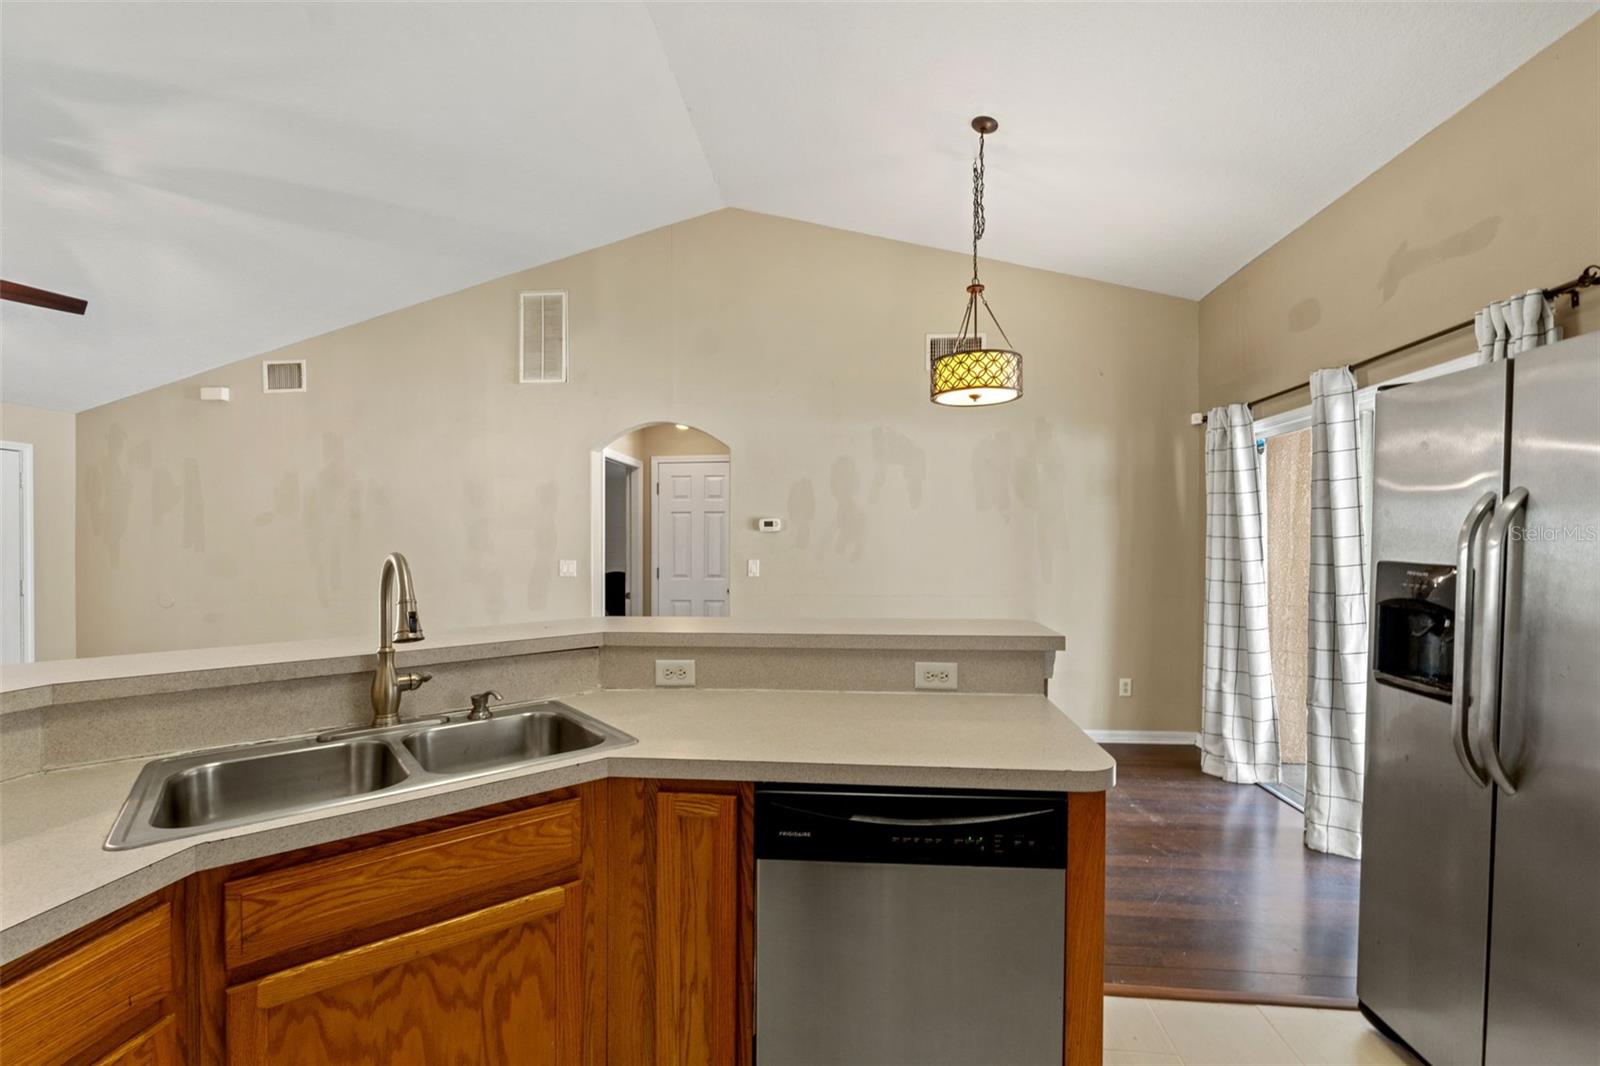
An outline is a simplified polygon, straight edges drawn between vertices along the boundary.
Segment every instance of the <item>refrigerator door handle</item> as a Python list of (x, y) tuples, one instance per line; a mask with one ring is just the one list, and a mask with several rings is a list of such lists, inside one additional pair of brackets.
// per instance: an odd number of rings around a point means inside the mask
[(1468, 712), (1471, 705), (1472, 647), (1474, 632), (1473, 616), (1476, 599), (1474, 573), (1474, 548), (1478, 534), (1484, 523), (1493, 513), (1496, 495), (1487, 491), (1471, 507), (1461, 527), (1458, 540), (1455, 616), (1456, 622), (1453, 661), (1453, 681), (1451, 693), (1451, 734), (1454, 750), (1462, 766), (1477, 785), (1487, 788), (1491, 782), (1486, 772), (1472, 759)]
[(1475, 753), (1495, 782), (1506, 795), (1515, 795), (1516, 789), (1501, 761), (1496, 736), (1501, 706), (1500, 680), (1504, 622), (1503, 617), (1506, 547), (1506, 539), (1513, 522), (1526, 505), (1528, 498), (1527, 489), (1519, 488), (1509, 493), (1489, 524), (1485, 553), (1484, 619), (1488, 622), (1484, 637), (1484, 681), (1480, 713), (1477, 720)]

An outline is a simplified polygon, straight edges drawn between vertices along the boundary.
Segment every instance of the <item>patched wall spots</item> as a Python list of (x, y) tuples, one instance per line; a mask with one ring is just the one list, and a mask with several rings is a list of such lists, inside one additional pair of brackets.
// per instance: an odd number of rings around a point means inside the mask
[(853, 458), (841, 457), (833, 462), (830, 473), (830, 486), (836, 509), (832, 546), (836, 553), (849, 556), (853, 560), (860, 559), (863, 550), (865, 530), (865, 513), (859, 501), (861, 478), (858, 465)]
[(1293, 305), (1288, 312), (1288, 327), (1291, 332), (1303, 332), (1312, 328), (1320, 322), (1322, 314), (1320, 301), (1313, 297), (1308, 297)]
[(1013, 441), (1008, 433), (995, 433), (981, 439), (974, 448), (971, 460), (971, 469), (974, 500), (979, 511), (996, 510), (1008, 523), (1011, 515), (1011, 502), (1010, 480), (1014, 455)]
[(129, 526), (133, 489), (128, 477), (124, 458), (127, 436), (120, 424), (112, 423), (107, 429), (103, 444), (103, 458), (85, 465), (83, 473), (83, 497), (91, 536), (100, 540), (113, 567), (120, 563), (122, 544)]
[(176, 480), (165, 467), (153, 471), (151, 482), (151, 512), (153, 525), (159, 527), (166, 518), (173, 514), (181, 501), (182, 494)]
[(344, 457), (344, 440), (336, 434), (324, 433), (322, 439), (323, 461), (317, 473), (303, 494), (303, 531), (320, 604), (329, 607), (343, 584), (341, 544), (359, 542), (361, 511), (359, 500), (360, 487), (349, 473)]
[(903, 478), (911, 508), (916, 509), (922, 505), (927, 468), (927, 454), (907, 437), (897, 431), (882, 426), (872, 429), (874, 472), (870, 501), (876, 503), (879, 499), (891, 467), (898, 468)]
[(1408, 241), (1403, 241), (1390, 257), (1378, 284), (1382, 301), (1387, 303), (1397, 292), (1404, 279), (1438, 263), (1474, 254), (1487, 248), (1496, 237), (1502, 220), (1500, 216), (1491, 216), (1459, 232), (1444, 238), (1430, 245), (1412, 249)]
[(788, 495), (788, 520), (790, 529), (795, 539), (796, 550), (804, 550), (810, 545), (812, 524), (816, 513), (816, 496), (813, 482), (808, 478), (802, 478), (791, 485)]
[(272, 507), (257, 513), (254, 518), (254, 524), (258, 527), (265, 527), (278, 520), (292, 518), (300, 513), (302, 494), (298, 472), (290, 470), (280, 476), (273, 488)]

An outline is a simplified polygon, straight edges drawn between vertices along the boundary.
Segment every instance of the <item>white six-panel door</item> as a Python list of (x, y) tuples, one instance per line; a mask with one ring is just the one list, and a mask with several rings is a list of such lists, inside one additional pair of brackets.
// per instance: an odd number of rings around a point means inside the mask
[(655, 593), (652, 600), (652, 614), (683, 616), (726, 616), (729, 612), (729, 460), (661, 459), (655, 461), (656, 489), (652, 512)]

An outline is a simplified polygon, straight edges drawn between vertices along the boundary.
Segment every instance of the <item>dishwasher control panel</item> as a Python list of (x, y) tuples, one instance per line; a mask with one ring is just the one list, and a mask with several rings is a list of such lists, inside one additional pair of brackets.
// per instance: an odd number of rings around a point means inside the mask
[(1064, 868), (1066, 840), (1066, 798), (1060, 793), (986, 792), (914, 789), (848, 789), (831, 786), (770, 785), (757, 788), (755, 818), (757, 859), (1043, 868)]

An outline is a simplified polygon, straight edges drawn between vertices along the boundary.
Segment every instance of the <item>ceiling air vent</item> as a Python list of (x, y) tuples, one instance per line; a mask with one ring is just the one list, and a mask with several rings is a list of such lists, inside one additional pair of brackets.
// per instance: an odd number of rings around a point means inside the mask
[(567, 379), (567, 294), (564, 290), (543, 292), (524, 292), (520, 294), (519, 379), (520, 383), (561, 383)]
[[(931, 371), (933, 361), (937, 358), (952, 353), (955, 349), (955, 344), (958, 339), (959, 334), (926, 334), (925, 338), (926, 370)], [(980, 345), (986, 345), (986, 334), (978, 334), (978, 341)]]
[(264, 393), (302, 393), (307, 391), (306, 380), (306, 360), (296, 360), (294, 361), (263, 361), (263, 375)]

